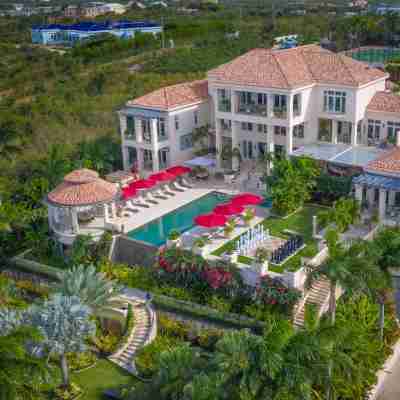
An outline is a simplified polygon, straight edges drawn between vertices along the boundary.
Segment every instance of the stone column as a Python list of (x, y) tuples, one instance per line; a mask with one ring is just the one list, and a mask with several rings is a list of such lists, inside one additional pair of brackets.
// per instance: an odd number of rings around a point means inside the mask
[(388, 203), (390, 207), (393, 207), (395, 204), (396, 192), (394, 190), (390, 190), (388, 196)]
[(129, 170), (130, 168), (129, 161), (128, 146), (124, 145), (124, 142), (122, 142), (122, 152), (123, 166), (124, 170)]
[[(234, 150), (236, 148), (240, 149), (239, 145), (238, 134), (238, 125), (239, 123), (235, 121), (232, 121), (232, 150)], [(238, 157), (233, 157), (232, 160), (232, 168), (235, 172), (236, 171), (239, 169), (239, 160), (236, 158)]]
[(351, 145), (353, 146), (357, 146), (357, 131), (358, 121), (352, 121), (351, 138)]
[(379, 218), (381, 222), (385, 217), (386, 213), (386, 195), (387, 191), (384, 189), (379, 189)]
[(337, 144), (338, 142), (338, 124), (336, 120), (334, 119), (332, 119), (332, 142), (333, 144)]
[(79, 230), (79, 225), (77, 216), (77, 212), (76, 208), (71, 208), (70, 210), (71, 214), (72, 228), (73, 233), (77, 235), (79, 234), (80, 228)]
[(153, 172), (158, 172), (160, 170), (159, 163), (159, 155), (158, 151), (153, 150), (152, 158)]
[(290, 124), (286, 131), (286, 156), (288, 157), (292, 154), (293, 150), (293, 126), (291, 125)]
[(355, 184), (355, 197), (357, 201), (361, 204), (362, 204), (363, 200), (363, 189), (362, 185), (358, 184)]
[(221, 120), (217, 118), (216, 117), (215, 124), (215, 133), (216, 145), (217, 155), (216, 153), (217, 168), (220, 169), (222, 168), (222, 160), (221, 156), (222, 152), (222, 144), (221, 125)]
[(375, 189), (373, 188), (368, 188), (366, 193), (368, 205), (368, 209), (369, 207), (370, 209), (374, 206), (375, 194)]

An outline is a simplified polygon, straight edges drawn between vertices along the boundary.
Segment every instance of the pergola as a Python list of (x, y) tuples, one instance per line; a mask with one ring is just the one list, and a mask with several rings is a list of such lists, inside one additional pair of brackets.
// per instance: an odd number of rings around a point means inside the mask
[(118, 195), (118, 185), (106, 181), (100, 178), (98, 173), (92, 170), (86, 169), (80, 169), (72, 172), (65, 176), (63, 182), (47, 195), (45, 202), (48, 206), (48, 211), (49, 227), (56, 235), (61, 242), (65, 244), (72, 244), (72, 243), (77, 234), (89, 234), (95, 239), (99, 237), (107, 228), (109, 220), (109, 214), (115, 217), (115, 201)]

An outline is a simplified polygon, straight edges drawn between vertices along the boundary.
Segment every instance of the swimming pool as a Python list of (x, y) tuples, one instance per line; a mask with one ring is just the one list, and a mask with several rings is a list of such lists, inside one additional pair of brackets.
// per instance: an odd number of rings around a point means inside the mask
[(400, 49), (394, 48), (360, 48), (359, 50), (355, 49), (348, 52), (348, 53), (352, 58), (357, 60), (369, 63), (379, 63), (384, 64), (392, 59), (400, 57)]
[(182, 233), (190, 229), (194, 226), (194, 218), (198, 215), (211, 212), (216, 205), (229, 201), (229, 196), (218, 192), (212, 192), (195, 200), (186, 205), (179, 208), (135, 230), (128, 232), (128, 236), (133, 239), (139, 240), (153, 245), (158, 247), (165, 244), (170, 231), (176, 230)]

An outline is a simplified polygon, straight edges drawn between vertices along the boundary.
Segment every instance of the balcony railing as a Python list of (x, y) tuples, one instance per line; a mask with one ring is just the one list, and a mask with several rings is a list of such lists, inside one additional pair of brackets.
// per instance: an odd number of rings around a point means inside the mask
[(124, 135), (126, 140), (136, 141), (136, 133), (134, 131), (130, 131), (126, 130)]
[(151, 144), (152, 142), (152, 137), (150, 133), (143, 133), (142, 138), (143, 138), (143, 142), (147, 144)]
[(222, 112), (231, 112), (231, 103), (230, 99), (220, 99), (218, 103), (218, 110)]
[(162, 133), (158, 132), (157, 139), (158, 137), (158, 142), (160, 142), (167, 141), (169, 138), (167, 133), (166, 132)]
[(268, 110), (267, 111), (267, 106), (262, 104), (247, 104), (239, 103), (238, 108), (238, 113), (251, 114), (256, 115), (267, 116)]
[(283, 119), (287, 119), (287, 109), (285, 108), (280, 108), (274, 107), (273, 110), (273, 116), (274, 118)]

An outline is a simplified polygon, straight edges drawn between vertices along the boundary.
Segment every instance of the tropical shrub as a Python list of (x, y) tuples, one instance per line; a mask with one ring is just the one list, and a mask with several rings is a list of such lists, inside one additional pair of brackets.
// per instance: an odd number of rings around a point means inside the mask
[(77, 384), (73, 383), (71, 383), (71, 384), (68, 388), (63, 387), (59, 387), (54, 390), (54, 396), (56, 400), (73, 400), (82, 394), (82, 390)]
[(188, 338), (191, 328), (188, 323), (185, 323), (168, 317), (160, 313), (158, 320), (158, 324), (159, 332), (162, 335), (177, 338), (181, 340), (185, 340)]
[(328, 173), (322, 172), (321, 175), (316, 178), (316, 182), (315, 189), (312, 195), (312, 201), (318, 203), (325, 205), (331, 205), (340, 198), (348, 196), (351, 190), (353, 176), (335, 176)]
[(248, 226), (254, 218), (255, 217), (255, 213), (254, 209), (250, 208), (247, 208), (243, 214), (242, 217), (244, 221)]
[(176, 230), (171, 230), (168, 236), (169, 241), (170, 240), (177, 240), (180, 236), (180, 232)]
[(272, 176), (265, 173), (264, 178), (268, 188), (269, 193), (272, 198), (273, 208), (276, 212), (282, 215), (286, 215), (291, 213), (303, 206), (305, 202), (309, 200), (316, 185), (316, 179), (321, 172), (315, 160), (305, 157), (287, 159), (283, 158), (274, 160), (274, 167), (272, 171)]
[(197, 338), (198, 345), (208, 351), (213, 351), (215, 350), (215, 346), (219, 339), (221, 339), (222, 335), (223, 335), (223, 331), (215, 328), (212, 328), (208, 329), (201, 329)]
[(326, 226), (330, 224), (334, 224), (339, 232), (343, 232), (347, 230), (350, 225), (355, 223), (359, 219), (360, 213), (360, 205), (358, 201), (354, 199), (350, 198), (341, 198), (334, 203), (333, 207), (328, 209), (325, 211), (321, 211), (318, 215), (318, 221), (321, 226)]
[(259, 285), (256, 290), (257, 293), (256, 297), (258, 302), (266, 304), (275, 305), (281, 308), (290, 314), (294, 306), (301, 297), (302, 295), (300, 291), (296, 289), (287, 287), (287, 286), (283, 281), (278, 278), (272, 278), (266, 275), (261, 277)]
[(87, 368), (91, 366), (96, 362), (97, 358), (95, 354), (93, 352), (89, 351), (84, 351), (86, 352), (78, 353), (67, 353), (67, 358), (71, 371), (78, 371)]
[(126, 318), (124, 331), (124, 335), (127, 335), (131, 330), (133, 326), (134, 322), (133, 308), (131, 303), (128, 303), (127, 314)]
[(168, 352), (174, 349), (179, 342), (177, 338), (170, 337), (168, 336), (158, 335), (154, 341), (142, 348), (137, 351), (135, 358), (135, 364), (137, 368), (140, 375), (144, 377), (150, 377), (154, 375), (158, 370), (159, 366), (159, 358), (164, 352)]
[(108, 333), (100, 333), (93, 337), (89, 338), (90, 343), (94, 344), (101, 354), (107, 356), (111, 354), (117, 350), (120, 342), (120, 336), (114, 334)]

